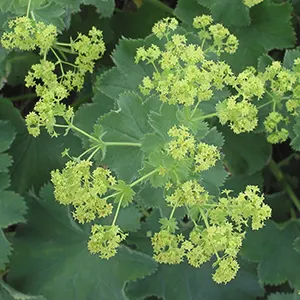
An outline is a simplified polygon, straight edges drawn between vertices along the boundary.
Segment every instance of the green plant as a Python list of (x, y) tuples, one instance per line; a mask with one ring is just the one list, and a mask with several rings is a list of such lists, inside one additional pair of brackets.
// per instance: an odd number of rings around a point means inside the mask
[[(239, 49), (245, 47), (244, 42), (239, 36), (243, 29), (232, 27), (232, 32), (220, 23), (215, 23), (210, 15), (204, 13), (192, 17), (189, 10), (182, 10), (183, 2), (178, 3), (177, 12), (188, 14), (187, 20), (190, 26), (181, 26), (175, 18), (167, 17), (154, 24), (151, 35), (142, 40), (122, 40), (112, 54), (116, 66), (106, 71), (101, 71), (94, 82), (94, 93), (99, 93), (99, 104), (84, 105), (77, 111), (65, 101), (75, 92), (84, 91), (88, 73), (93, 73), (96, 61), (103, 56), (105, 49), (102, 31), (92, 27), (87, 34), (79, 33), (76, 39), (69, 37), (69, 42), (58, 42), (59, 28), (45, 20), (37, 20), (30, 0), (24, 16), (11, 20), (1, 39), (2, 46), (9, 50), (38, 51), (39, 62), (32, 65), (25, 79), (25, 87), (35, 89), (38, 100), (26, 117), (28, 132), (38, 140), (45, 129), (52, 138), (64, 141), (60, 166), (65, 163), (64, 167), (51, 172), (52, 191), (49, 185), (43, 188), (39, 197), (31, 189), (30, 194), (27, 238), (19, 247), (25, 251), (29, 238), (39, 243), (38, 215), (45, 210), (58, 215), (66, 229), (62, 234), (54, 230), (56, 243), (60, 245), (69, 234), (75, 245), (85, 245), (90, 254), (80, 246), (77, 253), (88, 266), (91, 261), (101, 264), (112, 279), (116, 275), (110, 271), (120, 265), (133, 269), (132, 273), (120, 277), (111, 288), (95, 297), (108, 300), (116, 290), (121, 300), (122, 283), (159, 271), (141, 281), (141, 285), (165, 272), (175, 272), (187, 266), (186, 262), (194, 268), (192, 272), (202, 272), (211, 263), (213, 271), (212, 279), (219, 284), (234, 281), (239, 269), (252, 269), (238, 258), (239, 253), (261, 265), (273, 249), (251, 250), (255, 245), (255, 238), (262, 240), (271, 229), (274, 237), (286, 229), (279, 229), (269, 221), (272, 204), (265, 204), (260, 172), (270, 159), (269, 168), (292, 201), (289, 207), (293, 219), (297, 217), (294, 207), (299, 209), (300, 203), (290, 184), (270, 155), (270, 144), (279, 144), (289, 140), (296, 151), (299, 147), (298, 137), (300, 97), (299, 67), (300, 59), (298, 53), (287, 52), (283, 63), (265, 56), (260, 58), (258, 68), (241, 60), (246, 67), (240, 71), (230, 62), (231, 56), (240, 57)], [(244, 13), (254, 19), (266, 8), (275, 10), (281, 5), (258, 1), (240, 1), (239, 5)], [(278, 284), (287, 279), (297, 293), (299, 279), (282, 271), (280, 279), (271, 277), (271, 265), (258, 274), (265, 283)], [(141, 299), (152, 294), (169, 299), (170, 295), (152, 290), (140, 293), (138, 282), (127, 286), (126, 293), (133, 299)], [(298, 224), (294, 219), (286, 226), (294, 226), (293, 233), (287, 242), (296, 244), (289, 251), (294, 260), (298, 260), (297, 247)], [(226, 23), (231, 21), (216, 11), (224, 9), (217, 0), (214, 5), (201, 1), (217, 19), (223, 16)], [(18, 262), (8, 274), (10, 282), (17, 282), (21, 278)], [(81, 140), (81, 147), (68, 145), (67, 140), (77, 137)], [(43, 290), (42, 294), (50, 299), (59, 297), (53, 291)], [(36, 292), (36, 284), (30, 284), (22, 291)], [(40, 222), (47, 226), (54, 222), (51, 216)], [(68, 289), (63, 296), (72, 299), (77, 296)], [(57, 202), (66, 207), (53, 206), (52, 192)], [(86, 291), (77, 289), (82, 298), (88, 297)], [(48, 252), (47, 244), (41, 243), (41, 250)], [(168, 9), (159, 2), (153, 1), (159, 8)], [(246, 149), (257, 142), (257, 150)], [(19, 252), (19, 261), (25, 253)], [(73, 269), (70, 264), (66, 275)], [(82, 235), (79, 242), (74, 242)]]

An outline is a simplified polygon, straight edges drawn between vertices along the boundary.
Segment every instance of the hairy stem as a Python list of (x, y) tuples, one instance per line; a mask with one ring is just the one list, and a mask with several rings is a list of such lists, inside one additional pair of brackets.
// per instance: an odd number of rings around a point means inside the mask
[(277, 180), (281, 185), (292, 201), (298, 210), (299, 212), (300, 210), (300, 202), (289, 183), (286, 180), (283, 173), (280, 168), (272, 158), (269, 163), (269, 166), (270, 170)]

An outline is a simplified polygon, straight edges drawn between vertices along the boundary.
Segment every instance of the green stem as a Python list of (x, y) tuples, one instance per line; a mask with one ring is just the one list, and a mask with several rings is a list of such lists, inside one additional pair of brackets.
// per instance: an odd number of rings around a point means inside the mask
[(194, 121), (205, 120), (203, 119), (211, 118), (217, 116), (217, 113), (212, 113), (204, 116), (202, 116), (198, 118), (194, 119)]
[(102, 143), (102, 141), (91, 135), (84, 131), (72, 124), (68, 125), (70, 126), (66, 126), (69, 127), (74, 130), (91, 139), (92, 140), (93, 140), (99, 143)]
[(133, 187), (144, 180), (150, 177), (154, 174), (158, 172), (160, 170), (156, 169), (143, 176), (137, 180), (130, 184), (130, 187)]
[(55, 45), (60, 46), (64, 46), (71, 47), (71, 44), (70, 43), (66, 43), (56, 42)]
[(173, 9), (168, 6), (162, 2), (158, 0), (144, 0), (144, 2), (147, 2), (153, 5), (154, 6), (155, 6), (161, 10), (169, 14), (173, 15)]
[(18, 95), (20, 96), (12, 97), (8, 98), (9, 100), (14, 102), (15, 101), (26, 100), (24, 101), (31, 99), (37, 98), (37, 95), (34, 93), (29, 93), (31, 94)]
[(56, 58), (58, 63), (59, 63), (62, 74), (64, 75), (64, 70), (62, 65), (62, 61), (61, 60), (53, 48), (51, 47), (50, 49), (53, 53)]
[(116, 212), (112, 223), (112, 226), (115, 225), (117, 219), (120, 209), (121, 205), (124, 195), (123, 193), (118, 204)]
[(65, 53), (74, 54), (76, 54), (76, 52), (68, 49), (67, 48), (58, 46), (58, 43), (57, 43), (52, 47), (54, 48)]
[(174, 214), (177, 207), (175, 206), (174, 206), (169, 217), (169, 221), (170, 220), (172, 219)]
[(107, 200), (108, 199), (113, 198), (119, 195), (121, 192), (120, 191), (115, 193), (114, 193), (103, 198), (103, 199)]
[(191, 115), (191, 119), (193, 117), (200, 103), (200, 101), (199, 99), (193, 110)]
[(92, 152), (94, 153), (90, 153), (92, 154), (87, 158), (87, 161), (91, 160), (94, 155), (99, 151), (101, 147), (99, 146)]
[(256, 108), (259, 109), (263, 108), (263, 107), (268, 105), (274, 102), (274, 100), (270, 100), (272, 101), (268, 101), (268, 102), (261, 105)]
[(81, 154), (80, 153), (80, 157), (79, 155), (77, 159), (81, 159), (82, 156), (83, 158), (83, 156), (91, 151), (96, 148), (100, 146), (96, 145), (92, 147), (85, 151)]
[(141, 147), (142, 145), (141, 143), (137, 143), (125, 142), (104, 142), (105, 146), (128, 146), (137, 147)]
[(61, 60), (61, 63), (71, 66), (74, 68), (78, 68), (79, 67), (75, 65), (71, 63), (70, 63), (67, 61), (65, 61)]
[(272, 158), (269, 163), (269, 166), (270, 170), (277, 180), (281, 185), (289, 196), (292, 201), (298, 210), (299, 212), (300, 210), (300, 202), (298, 198), (289, 184), (286, 180), (283, 173), (280, 168)]
[(31, 5), (31, 1), (33, 0), (29, 0), (28, 2), (27, 9), (26, 17), (29, 17), (30, 9)]

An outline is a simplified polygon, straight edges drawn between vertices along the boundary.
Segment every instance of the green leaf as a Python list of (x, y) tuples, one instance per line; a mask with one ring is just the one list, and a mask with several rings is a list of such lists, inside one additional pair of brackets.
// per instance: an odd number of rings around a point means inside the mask
[(127, 185), (124, 181), (120, 180), (119, 180), (117, 184), (113, 186), (113, 189), (118, 192), (120, 192), (120, 194), (115, 197), (115, 202), (118, 203), (122, 200), (122, 207), (124, 207), (128, 206), (129, 203), (131, 203), (134, 197), (135, 193), (128, 183)]
[(113, 13), (115, 6), (115, 1), (113, 0), (81, 0), (81, 3), (88, 5), (94, 5), (98, 10), (103, 17), (110, 17)]
[(281, 229), (272, 221), (267, 222), (265, 227), (256, 232), (252, 231), (248, 232), (242, 248), (242, 255), (250, 260), (258, 263), (258, 276), (261, 281), (266, 284), (277, 285), (289, 281), (292, 287), (299, 289), (300, 287), (300, 279), (298, 269), (294, 267), (300, 265), (300, 253), (296, 252), (293, 244), (295, 239), (300, 236), (300, 225), (299, 220), (291, 220), (285, 224)]
[(267, 142), (264, 134), (248, 133), (236, 134), (231, 131), (228, 127), (221, 127), (220, 129), (223, 134), (225, 138), (225, 143), (223, 148), (223, 152), (225, 155), (225, 161), (226, 165), (229, 169), (232, 174), (246, 174), (250, 175), (262, 169), (266, 165), (271, 155), (272, 146)]
[(297, 118), (296, 123), (293, 127), (293, 134), (292, 139), (290, 143), (291, 147), (296, 151), (300, 151), (300, 122)]
[(258, 60), (257, 71), (260, 72), (264, 72), (267, 66), (271, 65), (274, 60), (273, 59), (271, 56), (265, 54), (261, 56), (260, 56)]
[(10, 123), (6, 121), (1, 121), (0, 119), (0, 132), (1, 136), (0, 143), (0, 152), (4, 152), (4, 151), (8, 150), (14, 139), (16, 134), (15, 131)]
[[(250, 175), (246, 174), (235, 174), (237, 175), (230, 174), (224, 185), (224, 189), (233, 190), (232, 195), (236, 195), (239, 193), (244, 191), (247, 185), (256, 185), (260, 187), (261, 189), (263, 186), (263, 178), (261, 172), (257, 172)], [(272, 212), (272, 218), (273, 216), (273, 210)]]
[(26, 206), (24, 202), (22, 197), (21, 197), (17, 194), (11, 191), (5, 191), (7, 190), (3, 191), (0, 191), (0, 228), (5, 228), (9, 226), (20, 222), (24, 222), (25, 220), (24, 215), (26, 211)]
[(254, 6), (250, 11), (251, 21), (251, 25), (246, 27), (238, 28), (232, 28), (231, 32), (236, 35), (239, 41), (239, 46), (237, 52), (232, 55), (225, 55), (222, 57), (228, 61), (236, 72), (240, 72), (247, 66), (257, 66), (258, 58), (262, 55), (273, 49), (281, 49), (294, 47), (295, 41), (295, 35), (291, 23), (291, 19), (292, 7), (288, 2), (284, 3), (276, 4), (266, 0), (259, 5)]
[(198, 110), (194, 111), (188, 107), (186, 107), (181, 110), (177, 111), (177, 118), (181, 124), (185, 126), (191, 130), (193, 134), (198, 136), (203, 136), (203, 137), (207, 134), (208, 130), (208, 124), (203, 121), (204, 120), (200, 121), (203, 116), (203, 115), (202, 111)]
[(149, 118), (149, 122), (151, 126), (160, 136), (165, 142), (170, 140), (170, 137), (168, 136), (168, 132), (170, 128), (174, 126), (179, 124), (179, 120), (176, 117), (177, 109), (178, 109), (176, 105), (171, 105), (163, 104), (160, 109), (159, 112), (154, 112), (156, 111), (151, 112)]
[(295, 59), (300, 57), (300, 48), (298, 47), (295, 49), (291, 49), (293, 50), (287, 49), (285, 52), (284, 56), (283, 63), (282, 63), (285, 68), (292, 69), (294, 62)]
[(33, 15), (34, 14), (35, 18), (37, 21), (41, 21), (47, 24), (51, 24), (55, 25), (58, 29), (58, 30), (62, 31), (67, 27), (69, 27), (69, 25), (66, 21), (65, 15), (66, 11), (65, 7), (60, 3), (58, 4), (51, 1), (44, 5), (32, 10)]
[(226, 26), (232, 26), (237, 27), (246, 26), (250, 24), (250, 20), (249, 9), (241, 0), (217, 0), (213, 1), (209, 0), (198, 0), (199, 4), (200, 4), (210, 9), (214, 21), (224, 24)]
[(149, 208), (158, 208), (163, 207), (166, 203), (164, 197), (163, 189), (159, 188), (153, 188), (150, 184), (146, 184), (140, 188), (139, 192), (136, 196), (137, 198), (137, 202), (143, 207), (148, 209)]
[(88, 252), (87, 245), (89, 234), (89, 227), (79, 227), (73, 220), (68, 208), (59, 204), (54, 200), (52, 187), (48, 184), (40, 193), (41, 198), (34, 196), (28, 199), (29, 210), (28, 223), (18, 231), (15, 241), (15, 249), (12, 260), (8, 280), (11, 285), (24, 293), (41, 294), (50, 300), (73, 299), (80, 299), (123, 300), (123, 289), (128, 281), (135, 280), (153, 272), (156, 267), (155, 262), (147, 255), (131, 250), (125, 246), (121, 246), (117, 255), (109, 260), (102, 260), (97, 255), (93, 255)]
[(273, 220), (279, 223), (280, 222), (284, 222), (289, 219), (290, 219), (291, 210), (292, 206), (292, 202), (291, 200), (285, 191), (281, 192), (274, 193), (270, 195), (265, 195), (265, 203), (269, 205), (271, 207), (272, 211), (272, 220)]
[(4, 234), (2, 230), (14, 224), (25, 221), (24, 215), (26, 212), (26, 206), (24, 201), (19, 195), (12, 191), (5, 190), (9, 185), (10, 182), (8, 174), (8, 168), (11, 164), (11, 160), (10, 156), (6, 153), (1, 153), (8, 150), (14, 139), (16, 135), (15, 131), (12, 126), (8, 121), (0, 121), (0, 174), (2, 180), (0, 180), (0, 248), (0, 270), (5, 269), (5, 266), (8, 261), (8, 257), (11, 253), (11, 246)]
[(193, 19), (195, 17), (199, 15), (205, 14), (209, 14), (209, 10), (205, 8), (199, 4), (197, 0), (178, 0), (176, 7), (174, 11), (174, 15), (182, 21), (189, 25), (192, 25)]
[(156, 134), (145, 134), (143, 138), (141, 142), (142, 142), (141, 150), (144, 152), (149, 153), (154, 151), (158, 149), (162, 149), (164, 147), (165, 143), (162, 139), (161, 137)]
[[(4, 270), (6, 265), (9, 261), (9, 256), (11, 255), (12, 249), (11, 245), (7, 239), (3, 231), (1, 229), (0, 231), (0, 270)], [(1, 296), (1, 292), (0, 294)], [(2, 299), (1, 297), (0, 299)]]
[(0, 280), (0, 299), (3, 300), (47, 300), (42, 296), (34, 296), (26, 295), (17, 291), (11, 287), (2, 280)]
[[(156, 109), (158, 100), (152, 96), (145, 101), (135, 93), (128, 92), (120, 95), (118, 102), (119, 110), (111, 112), (101, 118), (100, 122), (103, 128), (106, 133), (102, 139), (106, 142), (119, 142), (140, 143), (144, 135), (152, 131), (147, 121), (147, 117), (151, 109)], [(108, 146), (106, 156), (104, 161), (110, 169), (114, 170), (117, 174), (119, 179), (130, 181), (138, 175), (138, 171), (142, 166), (142, 162), (143, 154), (139, 147), (127, 146)]]
[(96, 83), (95, 89), (101, 92), (107, 96), (115, 100), (117, 100), (120, 94), (121, 94), (127, 91), (133, 91), (137, 90), (136, 84), (135, 82), (131, 85), (132, 81), (130, 80), (130, 76), (126, 76), (121, 73), (116, 67), (114, 67), (102, 74), (98, 79)]
[(168, 7), (163, 5), (160, 6), (158, 1), (141, 1), (141, 6), (134, 11), (130, 10), (117, 11), (111, 18), (111, 26), (114, 33), (117, 37), (138, 38), (143, 38), (151, 33), (151, 29), (156, 22), (164, 18), (168, 17), (172, 17), (172, 8), (166, 9)]
[(268, 300), (300, 300), (300, 296), (295, 294), (296, 293), (292, 294), (278, 293), (274, 294), (269, 295)]
[(13, 52), (9, 54), (5, 60), (5, 67), (8, 73), (7, 82), (11, 85), (13, 85), (24, 84), (24, 80), (31, 66), (32, 65), (38, 63), (40, 60), (40, 56), (35, 53), (31, 52)]
[[(97, 123), (99, 118), (110, 111), (111, 109), (115, 108), (115, 102), (110, 98), (95, 89), (95, 94), (92, 99), (93, 103), (88, 103), (81, 105), (77, 112), (75, 113), (74, 124), (81, 129), (90, 134), (94, 131), (94, 127)], [(75, 134), (82, 140), (85, 147), (89, 147), (90, 143), (89, 139), (79, 133)]]
[(131, 300), (141, 300), (154, 295), (165, 300), (199, 299), (204, 300), (252, 300), (259, 296), (263, 295), (262, 289), (258, 283), (255, 274), (255, 268), (251, 265), (244, 264), (239, 271), (236, 279), (226, 285), (218, 284), (213, 281), (211, 276), (212, 270), (211, 264), (207, 263), (198, 268), (191, 267), (186, 262), (179, 265), (160, 265), (158, 271), (152, 275), (145, 278), (129, 284), (125, 292)]
[(139, 39), (137, 40), (125, 39), (120, 40), (116, 48), (112, 54), (112, 58), (115, 64), (118, 68), (120, 72), (124, 75), (129, 88), (138, 91), (138, 87), (142, 81), (145, 76), (151, 76), (154, 70), (152, 66), (143, 64), (135, 64), (134, 59), (136, 52), (137, 48), (143, 46), (148, 47), (155, 39), (155, 43), (158, 43), (158, 40), (151, 36), (143, 40)]
[[(141, 219), (143, 215), (142, 214), (136, 207), (135, 205), (130, 205), (126, 207), (121, 209), (120, 210), (117, 219), (116, 224), (121, 228), (123, 232), (130, 232), (130, 234), (139, 230), (141, 226)], [(105, 217), (105, 222), (102, 223), (105, 224), (109, 225), (112, 223), (116, 209), (116, 206), (112, 214), (106, 218)]]

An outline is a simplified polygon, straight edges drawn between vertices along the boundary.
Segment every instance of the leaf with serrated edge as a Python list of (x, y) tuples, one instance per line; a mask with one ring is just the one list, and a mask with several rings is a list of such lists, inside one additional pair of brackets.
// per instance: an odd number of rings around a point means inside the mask
[[(103, 127), (105, 134), (103, 138), (104, 142), (118, 142), (141, 143), (144, 135), (152, 131), (152, 128), (148, 125), (147, 117), (151, 110), (156, 110), (158, 101), (155, 97), (151, 96), (143, 102), (143, 99), (138, 95), (131, 92), (121, 94), (118, 101), (119, 111), (113, 111), (100, 118), (99, 122)], [(142, 166), (143, 153), (140, 151), (140, 147), (128, 146), (107, 146), (107, 153), (104, 161), (111, 169), (117, 173), (119, 179), (130, 181), (138, 175), (138, 171)]]
[(244, 241), (241, 253), (245, 257), (250, 260), (258, 263), (258, 275), (260, 280), (265, 284), (278, 285), (286, 281), (289, 281), (292, 287), (300, 289), (300, 283), (299, 270), (295, 266), (300, 266), (300, 253), (296, 252), (293, 244), (295, 239), (300, 236), (300, 225), (299, 220), (291, 220), (285, 224), (283, 228), (279, 228), (274, 222), (270, 221), (266, 223), (265, 227), (257, 231), (248, 232)]
[(241, 0), (213, 0), (215, 1), (207, 0), (198, 0), (198, 3), (210, 9), (212, 16), (215, 21), (223, 24), (226, 26), (233, 26), (235, 27), (246, 26), (250, 24), (250, 20), (249, 9)]
[(264, 134), (248, 133), (236, 134), (231, 131), (228, 127), (220, 127), (219, 131), (220, 130), (223, 134), (225, 138), (225, 143), (223, 148), (223, 152), (225, 155), (225, 159), (226, 165), (231, 173), (236, 174), (248, 174), (250, 175), (262, 169), (267, 163), (271, 156), (272, 146), (267, 142)]
[(191, 267), (186, 262), (179, 265), (160, 265), (158, 271), (152, 275), (133, 283), (129, 284), (125, 292), (131, 300), (142, 300), (149, 296), (154, 296), (161, 297), (165, 300), (192, 300), (196, 299), (207, 300), (252, 300), (259, 296), (263, 296), (263, 291), (257, 280), (253, 266), (243, 263), (235, 279), (226, 285), (218, 284), (213, 281), (211, 276), (212, 270), (211, 264), (207, 263), (198, 268)]
[(35, 296), (27, 295), (17, 291), (10, 286), (2, 280), (0, 280), (0, 299), (3, 300), (48, 300), (41, 296)]
[(90, 232), (89, 226), (81, 227), (74, 222), (67, 207), (62, 206), (54, 200), (52, 187), (48, 185), (41, 190), (40, 197), (28, 199), (29, 210), (28, 223), (18, 231), (15, 241), (15, 250), (12, 258), (8, 281), (12, 286), (25, 293), (40, 294), (51, 300), (72, 299), (79, 299), (124, 300), (123, 289), (127, 281), (135, 280), (153, 272), (156, 268), (156, 263), (147, 255), (133, 251), (124, 246), (120, 247), (116, 256), (108, 260), (100, 259), (97, 255), (93, 255), (88, 252), (87, 243)]
[(270, 294), (267, 299), (268, 300), (300, 300), (300, 295), (296, 295), (295, 293), (291, 294), (281, 293), (278, 293), (274, 294)]
[(275, 48), (278, 49), (293, 47), (295, 42), (295, 35), (291, 23), (291, 17), (292, 7), (288, 2), (279, 4), (271, 3), (271, 1), (265, 0), (259, 5), (252, 7), (250, 12), (251, 20), (251, 25), (246, 27), (236, 28), (230, 28), (231, 32), (236, 35), (239, 41), (239, 46), (237, 52), (232, 55), (223, 55), (221, 58), (228, 61), (236, 72), (240, 72), (247, 66), (256, 66), (259, 55), (260, 56)]

